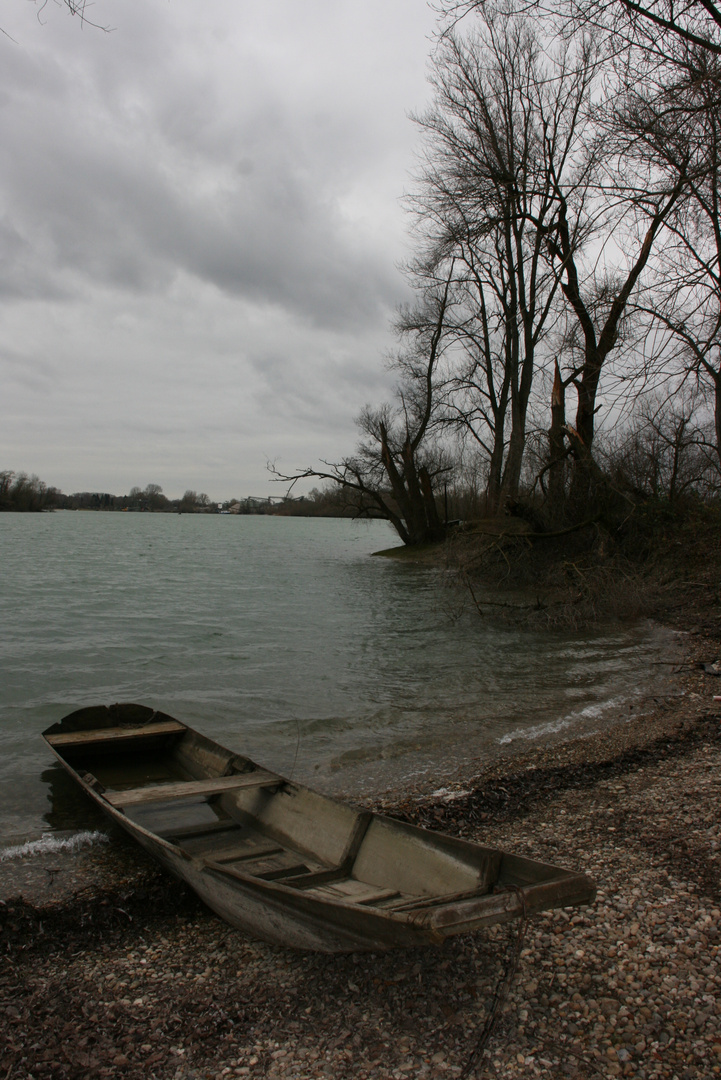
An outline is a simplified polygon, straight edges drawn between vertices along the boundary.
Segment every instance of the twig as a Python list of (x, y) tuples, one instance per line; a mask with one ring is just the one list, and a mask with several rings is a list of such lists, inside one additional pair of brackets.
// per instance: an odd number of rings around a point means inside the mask
[(545, 532), (534, 532), (524, 533), (523, 536), (531, 539), (546, 539), (560, 537), (599, 523), (599, 517), (593, 517), (577, 524), (560, 530)]
[(597, 1065), (586, 1057), (556, 1043), (552, 1043), (541, 1040), (534, 1040), (547, 1051), (550, 1048), (561, 1057), (565, 1055), (573, 1058), (588, 1068), (592, 1069), (602, 1080), (606, 1080), (605, 1075), (598, 1067)]
[(511, 564), (502, 547), (499, 542), (491, 545), (491, 549), (496, 548), (503, 557), (507, 565), (507, 569), (506, 578), (510, 576), (512, 569)]
[(479, 1038), (466, 1064), (460, 1074), (460, 1080), (466, 1080), (474, 1069), (490, 1038), (508, 994), (519, 964), (521, 952), (527, 924), (527, 916), (525, 898), (521, 890), (517, 887), (515, 890), (522, 907), (522, 912), (519, 917), (516, 937), (504, 971), (497, 985), (492, 1005)]
[(481, 605), (488, 606), (509, 608), (520, 611), (529, 610), (537, 610), (542, 606), (538, 600), (532, 604), (517, 604), (505, 601), (478, 600), (469, 579), (466, 583), (477, 611), (482, 615)]

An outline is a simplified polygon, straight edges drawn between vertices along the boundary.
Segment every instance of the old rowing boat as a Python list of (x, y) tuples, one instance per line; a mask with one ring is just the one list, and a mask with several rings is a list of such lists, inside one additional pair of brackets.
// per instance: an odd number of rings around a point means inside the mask
[(44, 738), (64, 767), (95, 802), (176, 875), (185, 881), (223, 919), (248, 933), (283, 945), (329, 952), (384, 949), (442, 942), (446, 937), (536, 911), (591, 902), (595, 893), (593, 882), (584, 875), (410, 825), (338, 802), (260, 767), (165, 714), (143, 706), (122, 704), (80, 709), (44, 731)]

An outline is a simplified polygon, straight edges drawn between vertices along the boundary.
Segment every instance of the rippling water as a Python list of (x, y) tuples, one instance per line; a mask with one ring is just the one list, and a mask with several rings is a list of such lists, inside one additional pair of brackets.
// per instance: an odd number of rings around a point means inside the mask
[(670, 634), (646, 625), (581, 636), (498, 629), (470, 612), (461, 613), (434, 571), (368, 555), (395, 542), (386, 523), (291, 518), (60, 512), (40, 515), (0, 514), (0, 792), (0, 845), (32, 840), (48, 829), (78, 828), (92, 823), (38, 736), (45, 727), (77, 707), (131, 700), (158, 707), (268, 766), (329, 790), (361, 794), (418, 775), (440, 776), (445, 765), (474, 754), (490, 753), (513, 739), (538, 738), (572, 727), (599, 728), (607, 717), (659, 682), (659, 667), (649, 663), (674, 642)]

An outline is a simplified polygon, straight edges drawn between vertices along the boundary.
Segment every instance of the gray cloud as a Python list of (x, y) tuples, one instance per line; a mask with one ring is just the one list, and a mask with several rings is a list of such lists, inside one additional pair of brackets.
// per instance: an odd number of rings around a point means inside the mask
[[(415, 1), (297, 5), (287, 0), (266, 7), (222, 0), (202, 10), (192, 0), (98, 0), (94, 14), (117, 29), (109, 34), (86, 28), (53, 7), (42, 27), (19, 2), (8, 17), (0, 73), (0, 125), (4, 146), (0, 180), (0, 363), (14, 365), (13, 393), (5, 403), (0, 466), (32, 469), (62, 487), (110, 487), (103, 468), (119, 478), (148, 461), (160, 454), (166, 491), (206, 459), (209, 476), (191, 481), (218, 492), (266, 483), (259, 461), (277, 445), (306, 463), (305, 452), (330, 457), (324, 438), (346, 453), (356, 440), (352, 420), (366, 400), (388, 391), (381, 355), (389, 346), (388, 318), (407, 290), (395, 266), (404, 254), (404, 220), (398, 202), (410, 165), (414, 133), (405, 113), (423, 104), (425, 60), (433, 13)], [(36, 414), (42, 383), (54, 386), (54, 415)], [(69, 435), (84, 426), (82, 454)], [(133, 460), (123, 448), (133, 432)]]

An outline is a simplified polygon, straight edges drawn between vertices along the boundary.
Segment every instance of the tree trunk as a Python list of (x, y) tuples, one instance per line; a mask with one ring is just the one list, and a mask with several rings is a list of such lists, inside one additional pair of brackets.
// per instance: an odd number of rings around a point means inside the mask
[(497, 430), (492, 454), (490, 459), (488, 480), (486, 490), (486, 513), (492, 516), (498, 512), (501, 501), (501, 491), (503, 456), (503, 433)]
[(721, 369), (714, 374), (715, 401), (714, 404), (714, 419), (716, 443), (716, 451), (719, 458), (719, 466), (721, 470)]
[(549, 440), (548, 491), (547, 504), (549, 524), (553, 527), (560, 527), (564, 516), (566, 469), (565, 440), (565, 389), (561, 376), (558, 361), (556, 361), (551, 404), (551, 426), (549, 432)]
[(425, 507), (428, 530), (431, 537), (439, 538), (442, 534), (443, 530), (438, 513), (430, 476), (426, 467), (424, 465), (419, 471), (419, 478)]

